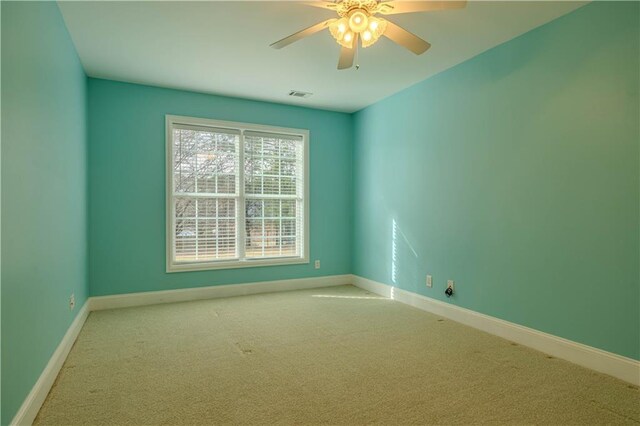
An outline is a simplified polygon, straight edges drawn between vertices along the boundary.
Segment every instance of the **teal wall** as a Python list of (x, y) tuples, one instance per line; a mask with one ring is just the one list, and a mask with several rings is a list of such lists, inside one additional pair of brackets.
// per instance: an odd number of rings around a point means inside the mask
[[(443, 301), (446, 279), (455, 279), (457, 292), (450, 303), (630, 357), (640, 359), (639, 143), (639, 6), (638, 2), (590, 4), (363, 110), (355, 115), (354, 180), (354, 273)], [(425, 274), (434, 276), (434, 288), (426, 289)]]
[[(86, 78), (55, 2), (3, 2), (1, 27), (2, 35), (2, 135), (1, 191), (2, 195), (2, 305), (1, 314), (2, 350), (1, 362), (2, 384), (2, 425), (7, 424), (12, 418), (44, 368), (87, 296), (87, 221)], [(73, 312), (69, 310), (68, 297), (75, 292), (77, 306)]]
[[(351, 115), (252, 101), (89, 78), (90, 259), (89, 263), (91, 296), (285, 279), (350, 273), (352, 184), (351, 175)], [(310, 264), (191, 272), (165, 273), (165, 117), (170, 114), (310, 129)], [(313, 259), (321, 259), (321, 269), (313, 269)]]
[[(352, 115), (86, 78), (55, 3), (1, 2), (2, 46), (1, 271), (2, 425), (11, 421), (87, 296), (352, 273), (442, 300), (446, 279), (455, 279), (457, 292), (451, 303), (640, 360), (640, 150), (639, 105), (640, 5), (636, 3), (593, 3)], [(319, 271), (312, 264), (165, 274), (165, 113), (310, 129), (311, 258), (323, 261)], [(433, 290), (423, 286), (427, 272), (435, 276)], [(77, 310), (68, 310), (68, 296), (76, 294)]]

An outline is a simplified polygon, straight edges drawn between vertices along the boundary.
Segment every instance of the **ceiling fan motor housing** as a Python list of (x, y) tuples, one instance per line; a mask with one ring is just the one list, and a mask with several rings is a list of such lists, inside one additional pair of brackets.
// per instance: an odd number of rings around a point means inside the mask
[(365, 12), (370, 16), (376, 13), (379, 5), (378, 1), (374, 0), (344, 0), (338, 4), (336, 10), (336, 11), (340, 17), (344, 17), (349, 18), (354, 10), (359, 9)]

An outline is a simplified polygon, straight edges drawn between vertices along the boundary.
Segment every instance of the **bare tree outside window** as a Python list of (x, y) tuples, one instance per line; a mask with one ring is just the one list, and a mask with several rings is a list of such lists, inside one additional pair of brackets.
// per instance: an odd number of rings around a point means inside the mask
[(295, 141), (280, 138), (254, 134), (246, 132), (244, 150), (246, 209), (246, 256), (254, 257), (277, 256), (294, 256), (297, 252), (296, 244), (300, 230), (301, 221), (297, 212), (302, 208), (301, 201), (297, 195), (300, 181), (300, 163), (301, 151)]
[(236, 188), (238, 165), (238, 135), (207, 130), (178, 129), (174, 129), (174, 166), (175, 208), (175, 260), (205, 260), (232, 259), (236, 257), (236, 223), (237, 193)]

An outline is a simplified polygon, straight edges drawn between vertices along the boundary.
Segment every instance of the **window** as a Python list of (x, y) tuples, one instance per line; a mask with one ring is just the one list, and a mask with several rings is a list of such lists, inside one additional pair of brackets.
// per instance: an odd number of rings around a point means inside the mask
[(174, 116), (167, 116), (167, 272), (297, 263), (308, 263), (308, 131)]

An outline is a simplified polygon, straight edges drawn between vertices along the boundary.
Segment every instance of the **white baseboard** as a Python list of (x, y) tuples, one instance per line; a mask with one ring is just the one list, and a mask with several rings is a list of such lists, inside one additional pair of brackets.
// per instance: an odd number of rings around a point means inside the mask
[(356, 286), (382, 296), (390, 298), (409, 305), (475, 328), (568, 361), (640, 386), (640, 361), (632, 359), (526, 327), (411, 292), (396, 288), (358, 276), (353, 276), (352, 283)]
[(69, 353), (89, 314), (89, 302), (87, 301), (82, 307), (71, 324), (40, 376), (11, 422), (10, 425), (23, 426), (31, 425), (35, 419)]
[(352, 284), (352, 275), (335, 275), (329, 276), (261, 282), (212, 286), (205, 287), (137, 293), (90, 297), (90, 311), (157, 304), (180, 302), (205, 299), (229, 297), (272, 292), (298, 290)]

